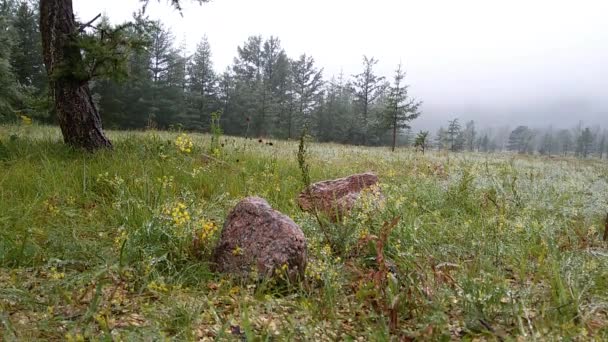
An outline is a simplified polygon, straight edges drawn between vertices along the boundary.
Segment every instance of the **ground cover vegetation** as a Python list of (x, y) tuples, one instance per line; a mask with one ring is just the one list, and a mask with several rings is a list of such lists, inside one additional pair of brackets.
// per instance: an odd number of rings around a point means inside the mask
[[(115, 149), (90, 153), (65, 147), (57, 128), (24, 123), (0, 126), (0, 329), (2, 340), (120, 340), (168, 338), (173, 340), (270, 339), (333, 340), (448, 339), (605, 339), (608, 335), (608, 252), (605, 228), (608, 197), (608, 168), (603, 160), (504, 154), (467, 153), (399, 148), (362, 147), (306, 142), (303, 150), (294, 142), (172, 132), (108, 132)], [(299, 283), (277, 280), (236, 279), (213, 272), (210, 257), (227, 213), (241, 198), (251, 195), (261, 196), (300, 225), (308, 241), (309, 260), (305, 279)], [(304, 160), (310, 182), (366, 171), (377, 172), (384, 201), (379, 201), (375, 191), (364, 194), (353, 211), (340, 222), (323, 228), (313, 214), (301, 212), (295, 200), (304, 183), (298, 157)]]

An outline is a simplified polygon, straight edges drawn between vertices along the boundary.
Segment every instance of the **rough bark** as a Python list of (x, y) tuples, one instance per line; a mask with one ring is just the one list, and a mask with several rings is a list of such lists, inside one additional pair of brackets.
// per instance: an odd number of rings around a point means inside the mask
[(82, 58), (80, 50), (74, 42), (76, 33), (79, 29), (74, 18), (72, 0), (40, 0), (40, 28), (42, 37), (44, 60), (51, 84), (50, 88), (53, 94), (56, 112), (65, 143), (77, 148), (83, 148), (91, 151), (103, 148), (111, 148), (112, 144), (103, 132), (100, 115), (93, 101), (87, 79), (83, 80), (70, 75), (69, 71), (74, 69), (74, 63), (82, 63)]

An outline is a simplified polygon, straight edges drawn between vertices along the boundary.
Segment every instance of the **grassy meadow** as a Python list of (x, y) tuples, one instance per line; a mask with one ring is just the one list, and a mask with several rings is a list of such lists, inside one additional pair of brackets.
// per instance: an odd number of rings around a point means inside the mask
[[(223, 136), (212, 143), (212, 136), (171, 132), (109, 132), (115, 149), (92, 154), (66, 148), (57, 128), (28, 125), (0, 126), (0, 341), (63, 340), (72, 341), (189, 340), (314, 341), (335, 340), (604, 340), (608, 340), (608, 242), (602, 241), (608, 205), (608, 165), (605, 161), (494, 154), (429, 152), (425, 155), (406, 149), (371, 148), (309, 143), (307, 159), (312, 182), (371, 170), (379, 175), (385, 201), (378, 201), (371, 192), (364, 194), (354, 211), (340, 223), (321, 227), (314, 216), (300, 211), (294, 198), (304, 188), (297, 157), (298, 142), (250, 140)], [(308, 238), (309, 258), (305, 281), (295, 284), (277, 280), (235, 279), (212, 272), (210, 257), (227, 213), (241, 198), (258, 195), (299, 224)], [(384, 272), (376, 261), (379, 253), (392, 262), (391, 272)]]

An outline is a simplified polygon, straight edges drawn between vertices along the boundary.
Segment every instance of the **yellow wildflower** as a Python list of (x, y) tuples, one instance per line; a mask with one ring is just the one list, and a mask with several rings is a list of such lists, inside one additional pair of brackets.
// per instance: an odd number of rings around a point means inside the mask
[(209, 239), (214, 235), (217, 230), (217, 226), (213, 222), (209, 221), (205, 222), (204, 220), (201, 226), (201, 230), (199, 234), (200, 239), (201, 241), (205, 241)]
[(182, 202), (177, 202), (174, 206), (165, 208), (164, 213), (165, 215), (169, 216), (169, 218), (175, 226), (181, 226), (186, 224), (191, 221), (191, 217), (186, 205)]
[(221, 155), (221, 153), (219, 149), (218, 148), (214, 148), (216, 149), (213, 149), (212, 154), (214, 157), (219, 158)]
[(175, 143), (175, 144), (179, 150), (183, 153), (191, 153), (193, 147), (193, 143), (191, 139), (188, 135), (184, 134), (182, 134), (176, 138)]
[(65, 335), (66, 341), (71, 342), (84, 342), (85, 340), (84, 336), (80, 333), (75, 334), (69, 333), (68, 333)]
[(235, 256), (239, 256), (243, 254), (243, 252), (240, 246), (238, 246), (233, 249), (232, 254)]
[(32, 125), (32, 121), (33, 122), (31, 118), (25, 115), (22, 115), (20, 116), (22, 124), (27, 126)]
[(51, 273), (50, 275), (51, 279), (55, 280), (59, 280), (65, 278), (65, 273), (57, 271), (56, 267), (52, 267), (51, 269)]
[(157, 281), (153, 281), (148, 284), (147, 287), (150, 291), (156, 292), (165, 293), (169, 292), (169, 289), (167, 285), (162, 280), (158, 282)]

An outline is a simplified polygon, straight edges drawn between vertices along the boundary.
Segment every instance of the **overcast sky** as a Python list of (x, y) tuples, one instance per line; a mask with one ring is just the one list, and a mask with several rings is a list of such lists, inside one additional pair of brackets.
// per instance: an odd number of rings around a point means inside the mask
[[(211, 46), (216, 70), (222, 71), (232, 62), (238, 47), (251, 35), (278, 36), (288, 55), (293, 58), (303, 53), (313, 56), (327, 79), (343, 70), (345, 76), (360, 72), (363, 54), (380, 59), (377, 69), (378, 74), (390, 77), (400, 60), (405, 65), (411, 94), (424, 102), (423, 115), (415, 123), (415, 128), (434, 128), (454, 116), (464, 120), (474, 119), (484, 126), (494, 126), (524, 124), (539, 127), (551, 124), (556, 127), (573, 126), (580, 120), (587, 124), (599, 124), (608, 128), (608, 1), (575, 0), (416, 0), (215, 0), (202, 6), (185, 0), (183, 18), (162, 0), (160, 4), (152, 0), (147, 12), (152, 19), (160, 19), (175, 34), (178, 44), (184, 40), (191, 52), (203, 35), (207, 35)], [(137, 0), (73, 0), (76, 13), (85, 22), (99, 13), (106, 13), (115, 24), (128, 20), (141, 5)]]

